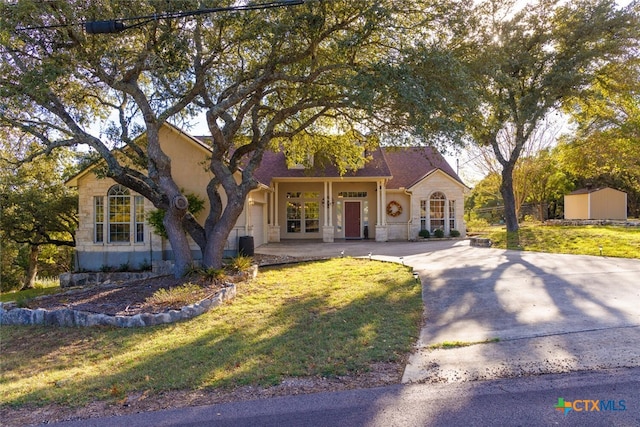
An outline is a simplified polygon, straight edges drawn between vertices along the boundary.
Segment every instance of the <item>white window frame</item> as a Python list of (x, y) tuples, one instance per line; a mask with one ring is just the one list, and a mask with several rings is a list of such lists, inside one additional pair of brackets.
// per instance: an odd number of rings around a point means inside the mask
[[(144, 197), (139, 195), (133, 195), (130, 190), (120, 184), (116, 184), (108, 189), (106, 196), (94, 196), (93, 203), (94, 243), (101, 244), (125, 245), (134, 243), (141, 244), (145, 242), (145, 234), (146, 228), (145, 221), (146, 215), (144, 209)], [(120, 235), (121, 239), (114, 238)]]

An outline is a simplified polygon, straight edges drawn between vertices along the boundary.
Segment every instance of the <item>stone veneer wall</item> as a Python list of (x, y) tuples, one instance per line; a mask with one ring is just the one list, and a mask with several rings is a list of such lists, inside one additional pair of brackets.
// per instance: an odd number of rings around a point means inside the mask
[(110, 282), (119, 282), (146, 279), (159, 276), (164, 274), (149, 271), (145, 272), (96, 272), (74, 273), (64, 273), (59, 276), (61, 288), (77, 287), (81, 287), (102, 284)]

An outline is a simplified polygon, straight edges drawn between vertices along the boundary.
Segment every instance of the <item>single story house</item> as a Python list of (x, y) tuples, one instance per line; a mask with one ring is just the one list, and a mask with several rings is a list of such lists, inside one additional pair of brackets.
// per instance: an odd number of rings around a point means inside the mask
[(599, 188), (587, 187), (573, 192), (564, 196), (564, 218), (569, 219), (602, 220), (627, 220), (627, 193), (607, 187)]
[[(346, 239), (372, 239), (379, 241), (417, 239), (420, 229), (442, 229), (447, 236), (454, 229), (465, 235), (463, 213), (465, 185), (439, 152), (429, 147), (406, 147), (402, 148), (379, 148), (366, 154), (370, 160), (361, 168), (340, 175), (334, 166), (306, 170), (300, 166), (288, 167), (283, 152), (266, 152), (256, 175), (260, 185), (247, 196), (245, 208), (228, 238), (227, 249), (229, 255), (236, 254), (241, 236), (252, 236), (254, 247), (271, 242), (315, 239), (324, 242)], [(79, 225), (76, 235), (76, 269), (93, 271), (111, 267), (127, 266), (132, 268), (172, 259), (171, 248), (168, 241), (155, 233), (145, 220), (147, 212), (155, 208), (149, 201), (108, 178), (100, 178), (92, 171), (95, 166), (90, 166), (69, 180), (68, 185), (77, 187), (79, 196)], [(203, 139), (192, 136), (171, 125), (165, 125), (160, 132), (161, 147), (171, 159), (174, 179), (181, 188), (206, 200), (206, 186), (213, 174), (203, 166), (210, 151)], [(194, 260), (201, 257), (199, 247), (192, 241)], [(209, 212), (207, 205), (197, 218), (203, 222)]]

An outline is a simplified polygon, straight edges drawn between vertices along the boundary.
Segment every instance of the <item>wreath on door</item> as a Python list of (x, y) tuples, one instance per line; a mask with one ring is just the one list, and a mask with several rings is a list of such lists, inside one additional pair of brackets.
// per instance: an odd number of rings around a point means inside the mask
[(389, 202), (386, 208), (387, 215), (391, 216), (392, 217), (396, 217), (402, 214), (402, 207), (399, 203), (395, 201), (390, 201), (392, 202)]

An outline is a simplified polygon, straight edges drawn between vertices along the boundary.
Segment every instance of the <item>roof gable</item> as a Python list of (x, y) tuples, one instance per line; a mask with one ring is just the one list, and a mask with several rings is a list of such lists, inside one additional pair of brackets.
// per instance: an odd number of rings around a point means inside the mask
[[(197, 147), (205, 153), (211, 153), (211, 150), (200, 140), (188, 134), (172, 124), (165, 122), (161, 127), (180, 136), (180, 140), (185, 140)], [(101, 158), (88, 165), (84, 168), (68, 179), (65, 183), (67, 186), (76, 187), (78, 186), (78, 181), (84, 176), (96, 167), (100, 163), (105, 161)], [(143, 138), (146, 134), (144, 131), (142, 134), (138, 135), (135, 139)], [(126, 146), (121, 149), (113, 149), (112, 152), (128, 148)], [(162, 146), (162, 141), (160, 141), (160, 142)]]
[(605, 190), (611, 190), (616, 192), (625, 193), (622, 191), (618, 190), (608, 187), (586, 187), (588, 188), (584, 188), (576, 190), (568, 194), (569, 195), (580, 195), (593, 193)]
[(366, 162), (364, 167), (356, 170), (351, 170), (342, 175), (339, 172), (338, 168), (332, 164), (328, 164), (307, 169), (289, 168), (286, 163), (285, 153), (281, 152), (266, 151), (263, 156), (260, 166), (256, 169), (255, 176), (258, 181), (266, 185), (270, 185), (271, 181), (276, 178), (308, 178), (312, 177), (325, 178), (355, 177), (364, 178), (374, 178), (372, 177), (386, 178), (390, 177), (391, 173), (388, 166), (381, 149), (377, 149), (368, 153), (370, 160)]
[(384, 149), (384, 154), (393, 178), (388, 183), (387, 188), (393, 189), (410, 188), (418, 183), (437, 170), (441, 171), (462, 185), (465, 185), (445, 159), (434, 147), (392, 147)]

